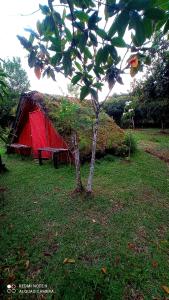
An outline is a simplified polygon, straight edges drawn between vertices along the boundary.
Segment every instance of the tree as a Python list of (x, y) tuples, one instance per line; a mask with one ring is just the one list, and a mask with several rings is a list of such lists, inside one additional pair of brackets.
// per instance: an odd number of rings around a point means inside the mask
[(30, 89), (30, 84), (26, 71), (22, 68), (21, 63), (21, 61), (19, 57), (13, 57), (12, 59), (8, 59), (4, 61), (3, 62), (3, 68), (7, 75), (7, 80), (9, 88), (10, 89), (12, 94), (20, 95), (21, 93), (25, 92)]
[(155, 47), (155, 51), (152, 59), (152, 63), (150, 67), (149, 67), (147, 71), (144, 79), (139, 81), (134, 84), (132, 92), (133, 95), (138, 98), (138, 103), (137, 108), (141, 109), (144, 113), (144, 118), (145, 122), (153, 122), (157, 126), (161, 125), (162, 128), (168, 123), (169, 113), (169, 54), (168, 49), (169, 43), (167, 39), (162, 37), (160, 32), (157, 37), (155, 36), (152, 47), (152, 52)]
[(0, 59), (2, 63), (0, 71), (0, 97), (1, 95), (0, 102), (0, 126), (5, 127), (9, 126), (9, 122), (10, 124), (12, 118), (13, 120), (15, 107), (16, 107), (21, 93), (25, 92), (29, 89), (30, 85), (26, 72), (22, 67), (20, 58), (16, 57), (14, 57), (11, 59), (4, 60)]
[(78, 103), (74, 102), (68, 100), (63, 98), (63, 99), (59, 106), (51, 113), (51, 117), (55, 117), (58, 130), (63, 134), (65, 132), (71, 136), (71, 141), (72, 147), (71, 152), (75, 153), (74, 154), (76, 171), (76, 187), (75, 191), (79, 193), (83, 191), (84, 189), (82, 182), (81, 176), (80, 165), (80, 161), (79, 140), (79, 131), (88, 131), (91, 127), (91, 121), (93, 116), (92, 113), (91, 109), (86, 106), (81, 107)]
[[(165, 33), (168, 29), (169, 25), (167, 9), (162, 0), (116, 0), (109, 0), (103, 1), (97, 0), (61, 0), (54, 5), (54, 0), (48, 0), (48, 5), (40, 6), (40, 10), (44, 16), (43, 20), (37, 22), (37, 31), (30, 29), (26, 29), (30, 34), (29, 39), (19, 36), (18, 37), (21, 43), (28, 52), (28, 63), (31, 68), (34, 68), (36, 76), (40, 78), (42, 74), (55, 79), (55, 75), (59, 72), (70, 79), (73, 84), (78, 84), (81, 88), (80, 99), (83, 100), (90, 94), (95, 116), (93, 127), (92, 151), (89, 175), (86, 189), (88, 193), (92, 193), (92, 184), (94, 171), (96, 147), (100, 112), (116, 82), (123, 84), (122, 77), (128, 67), (132, 77), (142, 68), (143, 63), (149, 63), (149, 58), (146, 53), (147, 47), (144, 46), (150, 39), (154, 31), (165, 24)], [(99, 103), (99, 93), (105, 83), (108, 83), (108, 93), (103, 102)], [(130, 30), (131, 40), (127, 41), (124, 40), (126, 29)], [(125, 52), (122, 57), (119, 55), (118, 48), (124, 48)]]
[(108, 115), (114, 119), (117, 124), (121, 127), (122, 125), (122, 118), (125, 106), (125, 103), (130, 99), (129, 95), (113, 95), (113, 96), (109, 98), (107, 102), (106, 103), (105, 102), (104, 109)]
[(7, 75), (3, 69), (1, 65), (0, 66), (0, 99), (3, 100), (4, 96), (8, 94), (8, 89), (7, 80), (6, 82)]

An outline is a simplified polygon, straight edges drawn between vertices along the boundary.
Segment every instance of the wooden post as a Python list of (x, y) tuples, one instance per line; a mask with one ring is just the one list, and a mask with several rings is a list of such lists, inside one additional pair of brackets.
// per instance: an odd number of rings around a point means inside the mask
[(39, 165), (40, 165), (44, 164), (42, 162), (42, 157), (41, 152), (43, 151), (39, 150), (38, 149), (38, 153)]
[(57, 156), (58, 154), (59, 153), (55, 152), (53, 154), (53, 160), (54, 168), (56, 168), (57, 170), (58, 166), (58, 157)]

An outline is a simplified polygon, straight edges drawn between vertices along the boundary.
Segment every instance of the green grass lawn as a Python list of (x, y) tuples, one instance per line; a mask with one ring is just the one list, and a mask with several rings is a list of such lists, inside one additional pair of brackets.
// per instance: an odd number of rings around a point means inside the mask
[[(69, 166), (62, 166), (55, 170), (51, 162), (47, 162), (40, 166), (30, 159), (22, 160), (17, 156), (3, 156), (9, 172), (0, 177), (0, 186), (6, 188), (4, 206), (1, 199), (0, 223), (1, 227), (0, 240), (1, 284), (3, 291), (4, 299), (63, 299), (69, 300), (93, 299), (132, 300), (169, 299), (169, 295), (163, 290), (162, 286), (169, 286), (169, 168), (167, 163), (139, 149), (130, 162), (117, 158), (110, 162), (103, 159), (96, 165), (94, 183), (94, 196), (91, 200), (73, 196), (71, 192), (74, 187), (74, 168)], [(23, 295), (15, 293), (10, 298), (6, 291), (6, 285), (11, 282), (17, 285), (22, 284), (47, 284), (49, 289), (54, 289), (54, 294), (47, 294), (44, 298), (40, 298), (40, 294)], [(156, 131), (134, 131), (135, 137), (139, 143), (143, 140), (148, 141), (155, 137), (161, 147), (169, 147), (169, 136), (153, 135)], [(85, 164), (82, 169), (83, 177), (87, 177), (89, 165)], [(63, 264), (65, 258), (73, 259), (74, 263)]]

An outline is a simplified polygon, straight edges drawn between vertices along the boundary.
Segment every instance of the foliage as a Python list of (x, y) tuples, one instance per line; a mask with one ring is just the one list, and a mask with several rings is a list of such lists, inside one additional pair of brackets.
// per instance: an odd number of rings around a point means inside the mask
[(129, 148), (130, 148), (130, 153), (135, 153), (137, 149), (137, 143), (134, 137), (131, 133), (132, 132), (129, 132), (125, 134), (124, 144)]
[(158, 47), (158, 50), (154, 56), (151, 67), (147, 71), (146, 75), (144, 79), (134, 83), (132, 94), (137, 98), (139, 102), (137, 108), (137, 109), (142, 111), (142, 122), (149, 122), (154, 123), (158, 125), (161, 123), (163, 124), (161, 125), (168, 124), (169, 114), (169, 96), (168, 98), (169, 92), (169, 54), (168, 50), (169, 42), (164, 38), (162, 39), (160, 35), (154, 39), (154, 46)]
[[(47, 95), (46, 97), (45, 103), (49, 113), (49, 115), (54, 123), (58, 131), (62, 134), (70, 146), (70, 148), (72, 147), (70, 137), (72, 131), (76, 131), (78, 135), (79, 141), (79, 147), (81, 151), (81, 159), (86, 160), (91, 154), (91, 145), (92, 129), (92, 125), (94, 122), (94, 115), (90, 101), (85, 102), (81, 102), (76, 100), (61, 98), (56, 101), (56, 98), (52, 100), (51, 98), (47, 99)], [(111, 149), (113, 142), (121, 144), (124, 140), (124, 132), (116, 125), (114, 121), (103, 112), (102, 111), (100, 118), (100, 122), (98, 135), (97, 146), (97, 152), (104, 154), (107, 149)]]
[[(152, 156), (140, 150), (133, 157), (130, 164), (117, 158), (112, 162), (103, 161), (96, 168), (94, 185), (95, 189), (93, 201), (84, 201), (82, 197), (74, 199), (70, 192), (74, 186), (74, 169), (69, 167), (61, 167), (56, 172), (51, 162), (47, 162), (41, 167), (37, 166), (34, 162), (27, 159), (23, 161), (17, 156), (3, 157), (10, 172), (1, 178), (1, 187), (5, 187), (5, 206), (1, 208), (1, 216), (0, 220), (1, 232), (0, 246), (1, 252), (1, 280), (1, 286), (4, 292), (0, 296), (2, 300), (6, 294), (6, 286), (13, 278), (13, 283), (17, 286), (22, 283), (35, 284), (35, 282), (47, 284), (50, 289), (54, 289), (54, 298), (75, 300), (84, 299), (151, 299), (151, 295), (156, 299), (164, 299), (168, 297), (161, 286), (169, 283), (168, 260), (169, 230), (168, 201), (169, 197), (168, 172), (167, 164)], [(157, 130), (133, 132), (138, 141), (150, 141), (152, 136), (158, 137), (160, 146), (165, 142), (169, 149), (169, 140), (167, 135), (160, 135)], [(63, 262), (66, 257), (76, 260), (74, 264), (64, 264)], [(85, 164), (82, 168), (83, 179), (87, 177), (88, 168)], [(102, 273), (101, 268), (106, 268), (107, 273)], [(16, 291), (16, 300), (21, 296)], [(20, 297), (25, 299), (31, 297)]]
[[(40, 10), (44, 17), (42, 21), (37, 21), (37, 30), (26, 29), (30, 34), (29, 40), (24, 37), (18, 36), (19, 41), (28, 52), (28, 65), (35, 70), (35, 73), (39, 79), (42, 74), (55, 80), (55, 73), (59, 72), (64, 73), (65, 77), (69, 77), (74, 85), (80, 82), (81, 88), (80, 98), (84, 99), (89, 93), (97, 103), (98, 94), (98, 90), (102, 90), (103, 82), (107, 82), (111, 90), (116, 82), (123, 84), (121, 76), (126, 68), (131, 68), (131, 75), (136, 74), (142, 67), (143, 63), (149, 63), (149, 58), (145, 53), (145, 49), (141, 46), (150, 39), (154, 31), (165, 24), (165, 33), (168, 29), (168, 17), (167, 10), (162, 1), (142, 1), (138, 0), (126, 1), (107, 1), (106, 3), (98, 2), (92, 0), (86, 1), (68, 0), (60, 1), (61, 7), (53, 3), (54, 1), (48, 0), (48, 5), (40, 5)], [(125, 62), (125, 68), (121, 67), (122, 60), (117, 51), (118, 48), (126, 48), (131, 54)], [(131, 41), (124, 41), (124, 35), (127, 29), (131, 31)]]
[(122, 126), (122, 122), (121, 121), (123, 114), (125, 106), (125, 103), (130, 99), (129, 95), (113, 95), (113, 96), (108, 99), (108, 100), (104, 105), (104, 109), (109, 116), (112, 117), (119, 126)]
[(6, 81), (7, 75), (3, 69), (1, 65), (0, 66), (0, 100), (2, 101), (4, 98), (8, 93), (8, 86)]
[(0, 72), (0, 84), (1, 82), (1, 74), (3, 71), (3, 81), (5, 86), (2, 91), (3, 95), (2, 96), (4, 97), (0, 97), (0, 125), (4, 128), (9, 126), (15, 115), (16, 108), (18, 103), (19, 99), (21, 93), (24, 92), (29, 89), (30, 86), (26, 72), (22, 67), (21, 65), (21, 61), (19, 57), (14, 57), (10, 60), (11, 59), (7, 59), (5, 62), (3, 59), (3, 63)]
[(3, 62), (3, 68), (7, 75), (7, 80), (9, 88), (10, 88), (11, 94), (16, 94), (17, 96), (24, 92), (28, 91), (28, 90), (30, 87), (30, 85), (26, 71), (22, 68), (21, 61), (19, 57), (13, 57), (12, 59), (8, 59)]
[[(149, 64), (150, 59), (145, 53), (144, 44), (149, 41), (154, 32), (157, 31), (157, 27), (165, 25), (165, 34), (168, 30), (168, 12), (166, 8), (162, 6), (163, 0), (153, 1), (147, 1), (133, 0), (129, 1), (117, 0), (106, 0), (106, 2), (91, 0), (85, 0), (81, 1), (77, 0), (61, 0), (54, 5), (54, 0), (48, 0), (48, 5), (39, 5), (40, 10), (44, 17), (42, 21), (37, 21), (37, 28), (36, 32), (31, 29), (25, 29), (30, 33), (29, 40), (24, 37), (18, 36), (19, 41), (28, 52), (28, 65), (33, 68), (38, 79), (40, 79), (41, 75), (50, 77), (55, 81), (55, 74), (58, 72), (69, 78), (74, 85), (80, 84), (80, 99), (83, 100), (89, 95), (91, 96), (93, 107), (95, 114), (95, 123), (93, 127), (93, 133), (91, 147), (92, 151), (89, 175), (87, 185), (87, 192), (92, 193), (92, 182), (93, 178), (100, 111), (104, 103), (107, 99), (116, 82), (123, 85), (122, 75), (128, 67), (130, 69), (130, 73), (132, 77), (141, 69), (143, 64)], [(103, 84), (107, 82), (109, 91), (102, 104), (99, 103), (99, 91), (102, 91)], [(128, 28), (131, 34), (131, 41), (124, 41), (125, 33)], [(122, 59), (119, 55), (117, 48), (124, 48), (126, 51)], [(128, 51), (131, 54), (127, 60)], [(61, 11), (57, 10), (58, 4)]]

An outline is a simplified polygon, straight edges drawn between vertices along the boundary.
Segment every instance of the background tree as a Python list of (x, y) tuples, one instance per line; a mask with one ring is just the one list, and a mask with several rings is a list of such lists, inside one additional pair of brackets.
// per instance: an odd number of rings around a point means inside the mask
[[(13, 59), (2, 60), (1, 58), (2, 63), (1, 65), (0, 78), (2, 78), (3, 86), (0, 87), (2, 96), (0, 100), (0, 126), (5, 127), (9, 126), (14, 117), (15, 113), (15, 109), (18, 103), (21, 93), (25, 92), (26, 91), (30, 88), (30, 85), (26, 71), (22, 68), (21, 62), (20, 58), (16, 57), (11, 58)], [(6, 75), (1, 75), (2, 73)]]
[[(59, 72), (64, 74), (64, 76), (70, 78), (73, 84), (80, 84), (81, 88), (80, 99), (82, 100), (90, 94), (95, 115), (95, 120), (93, 126), (93, 132), (92, 151), (89, 175), (87, 185), (87, 192), (92, 193), (92, 184), (94, 169), (97, 138), (99, 123), (99, 117), (103, 104), (107, 99), (116, 82), (123, 84), (122, 76), (127, 68), (131, 67), (130, 72), (132, 77), (142, 68), (143, 63), (149, 63), (149, 58), (146, 53), (147, 48), (143, 45), (149, 41), (154, 31), (165, 24), (165, 33), (168, 29), (169, 25), (167, 8), (162, 0), (155, 1), (145, 0), (130, 0), (125, 1), (121, 0), (108, 0), (104, 1), (88, 0), (60, 0), (59, 3), (52, 0), (48, 0), (48, 5), (40, 5), (40, 9), (45, 18), (41, 22), (37, 21), (37, 31), (26, 29), (30, 34), (29, 39), (19, 36), (18, 37), (21, 43), (29, 53), (28, 58), (29, 67), (34, 68), (37, 77), (40, 78), (42, 73), (55, 80), (55, 73)], [(108, 86), (109, 91), (102, 104), (99, 101), (99, 93), (106, 82)], [(131, 39), (126, 41), (124, 39), (127, 28), (130, 32)], [(124, 55), (121, 57), (116, 49), (125, 48)]]
[(80, 87), (78, 86), (76, 86), (71, 83), (70, 82), (67, 86), (68, 94), (69, 95), (77, 99), (79, 99), (80, 95)]
[(17, 96), (24, 92), (28, 91), (30, 87), (30, 83), (28, 79), (28, 77), (26, 71), (22, 68), (21, 61), (19, 57), (12, 57), (14, 58), (10, 59), (9, 58), (3, 62), (3, 68), (6, 73), (8, 77), (7, 82), (12, 94), (16, 94)]
[(151, 66), (149, 67), (147, 71), (144, 79), (135, 83), (133, 87), (132, 94), (138, 98), (138, 104), (137, 109), (141, 109), (143, 118), (141, 121), (147, 123), (153, 124), (157, 126), (161, 125), (162, 129), (169, 124), (169, 72), (169, 53), (168, 49), (169, 43), (167, 39), (161, 37), (161, 34), (154, 38), (151, 52), (154, 51), (154, 53)]
[(129, 101), (130, 97), (129, 95), (117, 95), (115, 94), (107, 100), (107, 101), (104, 105), (104, 109), (109, 116), (112, 117), (119, 126), (122, 127), (122, 118), (126, 102)]

